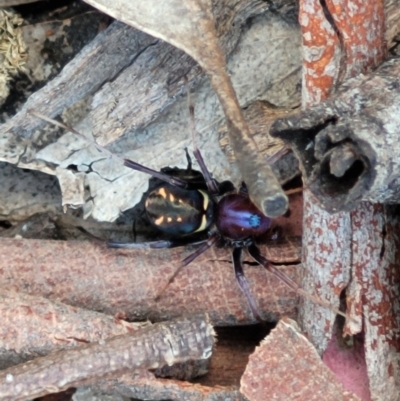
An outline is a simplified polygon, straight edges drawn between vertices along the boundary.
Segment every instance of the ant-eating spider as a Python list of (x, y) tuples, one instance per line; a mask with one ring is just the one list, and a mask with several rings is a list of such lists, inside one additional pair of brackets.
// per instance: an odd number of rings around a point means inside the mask
[(190, 120), (194, 146), (193, 154), (200, 167), (201, 171), (192, 170), (190, 157), (187, 151), (188, 166), (186, 170), (175, 168), (164, 168), (160, 171), (156, 171), (128, 159), (121, 158), (76, 131), (72, 128), (33, 111), (30, 114), (68, 130), (86, 139), (102, 152), (105, 152), (118, 159), (127, 167), (156, 177), (159, 181), (147, 195), (144, 203), (147, 217), (151, 225), (163, 233), (169, 235), (171, 239), (137, 243), (108, 242), (107, 245), (112, 248), (142, 249), (149, 248), (155, 249), (177, 247), (192, 244), (200, 245), (194, 252), (184, 259), (157, 296), (157, 301), (182, 268), (190, 263), (198, 256), (218, 242), (232, 247), (232, 257), (235, 275), (239, 286), (246, 298), (253, 315), (258, 321), (263, 322), (243, 271), (242, 260), (243, 249), (246, 248), (250, 256), (259, 264), (278, 277), (293, 290), (316, 303), (332, 310), (336, 313), (346, 317), (344, 313), (334, 308), (328, 303), (304, 291), (292, 280), (269, 262), (260, 252), (255, 242), (255, 238), (265, 233), (270, 227), (271, 219), (265, 216), (252, 202), (243, 183), (240, 189), (236, 190), (232, 182), (226, 181), (219, 183), (212, 177), (195, 142), (194, 133), (194, 107), (189, 103)]

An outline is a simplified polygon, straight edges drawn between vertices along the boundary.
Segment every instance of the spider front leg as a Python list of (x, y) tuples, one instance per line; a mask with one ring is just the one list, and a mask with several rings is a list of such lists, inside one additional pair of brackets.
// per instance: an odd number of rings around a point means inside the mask
[(179, 247), (189, 245), (197, 245), (202, 244), (207, 241), (207, 239), (201, 240), (195, 240), (192, 238), (187, 238), (181, 237), (183, 238), (179, 238), (170, 240), (162, 240), (143, 242), (139, 243), (135, 242), (128, 243), (111, 241), (107, 242), (107, 246), (111, 248), (126, 249), (159, 249)]
[(189, 264), (196, 258), (201, 254), (211, 247), (218, 241), (219, 237), (218, 233), (213, 233), (207, 240), (203, 241), (203, 244), (199, 248), (184, 259), (169, 279), (165, 286), (158, 293), (155, 298), (156, 301), (160, 299), (163, 294), (168, 287), (170, 285), (181, 270), (181, 269)]
[(242, 263), (242, 249), (244, 248), (239, 247), (235, 247), (232, 252), (232, 256), (234, 268), (236, 279), (240, 288), (246, 297), (249, 306), (252, 312), (254, 317), (259, 321), (265, 323), (259, 314), (257, 305), (251, 293), (249, 285), (244, 275)]
[[(202, 239), (187, 237), (188, 238), (182, 237), (177, 239), (167, 240), (162, 240), (143, 242), (139, 243), (133, 242), (128, 243), (124, 242), (110, 241), (106, 242), (107, 247), (111, 248), (122, 249), (163, 249), (168, 248), (179, 247), (189, 245), (198, 245), (202, 244), (207, 243), (208, 239)], [(82, 227), (77, 227), (78, 230), (97, 243), (104, 244), (104, 240), (92, 234)]]
[(191, 98), (190, 93), (190, 89), (188, 83), (187, 77), (185, 77), (185, 81), (187, 92), (188, 106), (189, 110), (190, 124), (190, 129), (192, 136), (193, 149), (193, 153), (198, 163), (206, 183), (207, 188), (211, 195), (217, 196), (233, 190), (234, 188), (233, 184), (229, 181), (225, 181), (221, 184), (218, 185), (217, 181), (213, 179), (205, 163), (201, 153), (197, 145), (196, 140), (195, 120), (194, 109)]
[(258, 248), (255, 244), (251, 244), (248, 248), (248, 251), (251, 257), (258, 263), (266, 268), (270, 272), (276, 276), (286, 284), (290, 288), (300, 295), (304, 297), (321, 306), (329, 309), (335, 313), (340, 315), (346, 318), (349, 318), (346, 314), (339, 310), (317, 296), (312, 295), (308, 293), (298, 286), (299, 285), (269, 262), (260, 252)]

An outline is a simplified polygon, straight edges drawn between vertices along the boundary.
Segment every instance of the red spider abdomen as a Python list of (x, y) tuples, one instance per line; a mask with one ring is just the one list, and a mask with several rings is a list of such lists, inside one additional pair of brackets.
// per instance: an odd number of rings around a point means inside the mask
[(264, 233), (270, 226), (271, 220), (261, 213), (251, 201), (248, 196), (240, 194), (231, 194), (222, 198), (218, 204), (217, 207), (215, 223), (217, 228), (221, 235), (233, 240), (241, 240), (245, 238), (258, 236)]

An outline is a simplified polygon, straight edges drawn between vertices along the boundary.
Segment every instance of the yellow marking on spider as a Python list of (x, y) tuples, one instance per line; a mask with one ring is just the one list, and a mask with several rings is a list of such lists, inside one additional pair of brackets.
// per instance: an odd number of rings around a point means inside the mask
[(210, 199), (207, 193), (201, 190), (199, 190), (203, 197), (203, 206), (204, 214), (203, 214), (201, 223), (199, 227), (195, 232), (199, 232), (205, 230), (205, 229), (207, 226), (207, 221), (206, 212), (209, 205)]
[(171, 202), (174, 202), (175, 199), (173, 195), (170, 193), (169, 196)]
[(198, 191), (202, 194), (203, 198), (203, 210), (206, 211), (208, 207), (210, 199), (209, 198), (208, 194), (205, 192), (201, 190)]
[(182, 222), (182, 217), (177, 217), (177, 222)]
[(172, 222), (172, 218), (170, 217), (168, 217), (167, 220), (168, 222)]
[(207, 219), (205, 214), (203, 214), (201, 223), (199, 227), (195, 232), (199, 232), (204, 230), (206, 228), (207, 224)]
[(157, 193), (159, 195), (163, 198), (166, 199), (167, 195), (165, 188), (160, 188)]
[(164, 220), (164, 216), (161, 216), (155, 220), (155, 224), (158, 225), (162, 224)]

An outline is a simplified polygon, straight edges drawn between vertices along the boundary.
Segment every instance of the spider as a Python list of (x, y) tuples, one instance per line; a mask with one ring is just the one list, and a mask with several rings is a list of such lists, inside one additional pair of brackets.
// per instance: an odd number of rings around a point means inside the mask
[[(271, 219), (265, 216), (252, 202), (247, 192), (245, 183), (237, 190), (231, 181), (217, 182), (211, 175), (195, 142), (194, 133), (194, 107), (189, 103), (190, 120), (194, 146), (193, 154), (200, 167), (201, 172), (192, 169), (191, 159), (186, 148), (188, 166), (186, 170), (168, 167), (157, 171), (125, 158), (120, 158), (101, 146), (85, 137), (74, 129), (31, 110), (31, 114), (68, 130), (86, 139), (99, 149), (118, 159), (127, 167), (153, 176), (153, 184), (144, 201), (146, 215), (151, 225), (161, 232), (168, 235), (170, 239), (137, 243), (108, 242), (107, 245), (112, 248), (139, 249), (151, 248), (156, 249), (176, 247), (192, 244), (200, 245), (195, 251), (184, 259), (158, 294), (156, 300), (160, 298), (166, 289), (182, 268), (192, 262), (198, 256), (219, 242), (232, 247), (232, 258), (235, 276), (238, 284), (246, 298), (251, 311), (257, 321), (263, 321), (244, 274), (242, 262), (243, 248), (259, 264), (278, 277), (293, 290), (316, 303), (328, 308), (341, 315), (347, 317), (344, 313), (334, 308), (328, 303), (304, 291), (292, 280), (269, 262), (261, 253), (255, 242), (256, 238), (263, 234), (270, 228)], [(100, 240), (89, 233), (92, 238)]]

